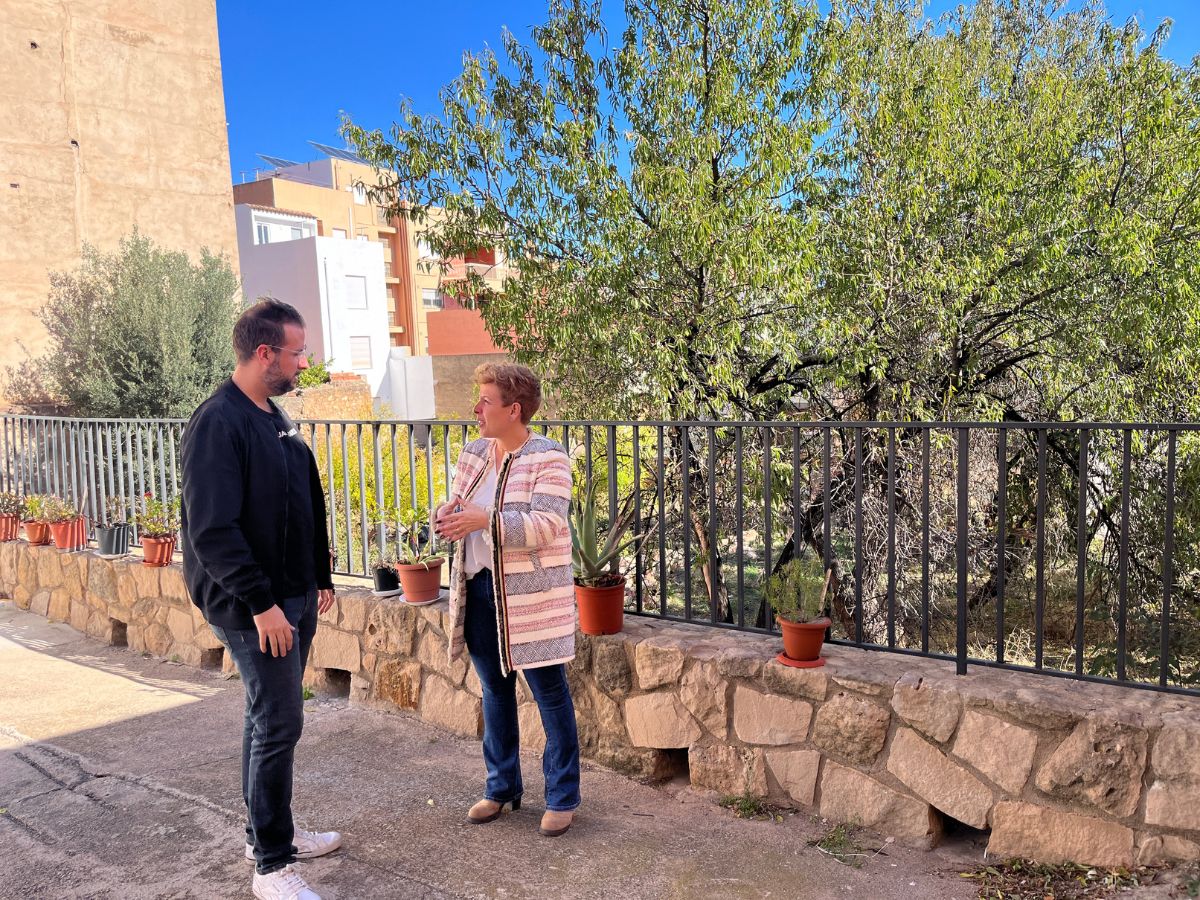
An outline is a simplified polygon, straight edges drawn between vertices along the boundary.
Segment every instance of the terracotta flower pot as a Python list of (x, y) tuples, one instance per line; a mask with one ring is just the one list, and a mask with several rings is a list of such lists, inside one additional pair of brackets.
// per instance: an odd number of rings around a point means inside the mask
[(24, 526), (28, 543), (34, 546), (43, 546), (51, 543), (51, 536), (49, 524), (44, 522), (30, 521), (25, 521)]
[(50, 523), (49, 528), (54, 544), (57, 549), (65, 551), (72, 551), (80, 549), (86, 545), (86, 521), (83, 516), (78, 516), (70, 521)]
[(785, 657), (795, 662), (821, 666), (824, 661), (820, 656), (826, 630), (830, 624), (828, 616), (813, 621), (798, 623), (780, 619), (779, 623), (782, 633)]
[(0, 542), (6, 542), (15, 540), (18, 538), (20, 530), (20, 523), (19, 516), (15, 514), (0, 515)]
[(440, 593), (441, 570), (444, 560), (439, 558), (425, 565), (398, 564), (397, 571), (404, 600), (415, 603), (428, 601), (436, 599)]
[(143, 564), (147, 566), (158, 567), (165, 567), (171, 563), (176, 541), (175, 535), (167, 537), (141, 537), (144, 557)]
[(575, 594), (579, 616), (579, 627), (581, 632), (588, 635), (603, 635), (619, 633), (623, 627), (625, 580), (623, 575), (619, 582), (610, 586), (594, 587), (575, 584)]

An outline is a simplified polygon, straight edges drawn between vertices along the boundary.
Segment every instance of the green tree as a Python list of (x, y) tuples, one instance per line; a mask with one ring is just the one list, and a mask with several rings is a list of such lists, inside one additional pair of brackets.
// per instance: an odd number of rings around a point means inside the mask
[(165, 251), (135, 229), (112, 254), (85, 245), (81, 267), (75, 272), (52, 273), (49, 299), (38, 315), (50, 335), (47, 353), (9, 372), (8, 393), (16, 402), (50, 403), (71, 415), (109, 417), (185, 417), (231, 372), (235, 361), (231, 343), (232, 326), (241, 309), (239, 284), (227, 260), (202, 249), (198, 263), (192, 263), (184, 253)]

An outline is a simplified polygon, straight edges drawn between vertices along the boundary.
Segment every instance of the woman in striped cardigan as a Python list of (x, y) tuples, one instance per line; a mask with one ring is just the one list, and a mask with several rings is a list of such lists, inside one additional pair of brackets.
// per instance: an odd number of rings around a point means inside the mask
[(479, 825), (497, 819), (506, 805), (519, 810), (522, 792), (515, 670), (521, 670), (538, 706), (546, 737), (543, 759), (546, 808), (539, 827), (542, 835), (557, 836), (569, 829), (579, 802), (579, 747), (565, 664), (574, 657), (576, 624), (568, 517), (572, 468), (561, 444), (531, 432), (527, 424), (541, 403), (540, 381), (524, 366), (483, 364), (475, 372), (480, 397), (474, 409), (482, 437), (466, 445), (458, 459), (451, 500), (437, 510), (437, 531), (443, 537), (456, 541), (450, 598), (451, 617), (450, 656), (453, 661), (467, 648), (483, 689), (484, 736), (483, 747), (487, 778), (484, 796), (468, 813), (468, 821)]

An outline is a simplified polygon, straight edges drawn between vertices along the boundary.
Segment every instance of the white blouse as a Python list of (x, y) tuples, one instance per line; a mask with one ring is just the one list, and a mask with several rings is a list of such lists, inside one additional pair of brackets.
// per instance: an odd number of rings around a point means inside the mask
[[(466, 539), (464, 569), (467, 579), (484, 569), (491, 570), (493, 546), (489, 527), (469, 533)], [(486, 472), (474, 495), (476, 503), (486, 509), (490, 513), (493, 507), (497, 485), (497, 471), (495, 465), (489, 460)]]

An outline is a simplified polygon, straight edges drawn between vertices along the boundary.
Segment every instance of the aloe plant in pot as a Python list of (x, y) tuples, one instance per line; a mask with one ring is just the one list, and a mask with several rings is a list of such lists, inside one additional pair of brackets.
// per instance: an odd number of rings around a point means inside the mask
[(425, 514), (408, 506), (397, 515), (400, 528), (400, 551), (397, 556), (396, 568), (405, 601), (412, 604), (424, 604), (432, 602), (439, 597), (441, 590), (441, 569), (445, 560), (444, 556), (429, 553), (429, 536), (433, 533)]
[(784, 664), (797, 667), (815, 667), (824, 665), (825, 661), (820, 655), (825, 633), (831, 621), (824, 613), (825, 598), (832, 575), (814, 555), (803, 558), (795, 558), (780, 567), (767, 583), (766, 597), (779, 621), (785, 650), (777, 659)]
[(622, 554), (645, 538), (635, 534), (625, 538), (634, 521), (636, 512), (632, 493), (620, 503), (616, 517), (605, 525), (600, 524), (596, 500), (596, 481), (572, 502), (570, 520), (573, 571), (580, 630), (587, 635), (614, 634), (622, 630), (626, 579), (619, 569)]

